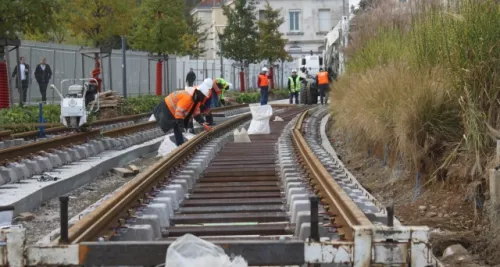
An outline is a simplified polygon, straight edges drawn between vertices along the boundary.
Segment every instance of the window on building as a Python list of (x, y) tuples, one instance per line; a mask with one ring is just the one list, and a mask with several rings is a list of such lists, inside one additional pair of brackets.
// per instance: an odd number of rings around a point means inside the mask
[(259, 20), (265, 20), (265, 11), (263, 10), (259, 10)]
[(328, 9), (320, 9), (318, 15), (318, 22), (319, 28), (318, 26), (319, 32), (327, 32), (329, 31), (331, 26), (330, 23), (331, 22), (330, 15), (330, 10)]
[(296, 10), (291, 10), (293, 11), (289, 11), (289, 27), (290, 31), (299, 31), (300, 29), (299, 25), (300, 23), (300, 11)]

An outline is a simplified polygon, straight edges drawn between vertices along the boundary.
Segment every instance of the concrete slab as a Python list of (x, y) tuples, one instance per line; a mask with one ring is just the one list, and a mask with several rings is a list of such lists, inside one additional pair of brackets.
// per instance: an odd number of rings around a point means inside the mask
[[(71, 168), (62, 168), (46, 173), (60, 178), (56, 181), (51, 181), (39, 182), (34, 179), (26, 179), (23, 184), (9, 184), (8, 187), (0, 186), (0, 193), (2, 197), (2, 205), (13, 205), (15, 209), (15, 215), (24, 212), (30, 211), (38, 207), (41, 203), (69, 192), (86, 184), (108, 171), (117, 166), (123, 166), (138, 158), (139, 156), (157, 151), (164, 137), (160, 137), (147, 142), (118, 151), (105, 151), (97, 156), (70, 164)], [(81, 151), (87, 148), (80, 148)], [(48, 158), (44, 157), (48, 162)]]

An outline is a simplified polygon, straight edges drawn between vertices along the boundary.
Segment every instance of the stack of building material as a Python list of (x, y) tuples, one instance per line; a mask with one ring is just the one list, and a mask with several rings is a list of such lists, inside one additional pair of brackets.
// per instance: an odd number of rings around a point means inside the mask
[[(118, 94), (117, 92), (113, 91), (105, 91), (107, 92), (103, 92), (99, 93), (99, 104), (100, 108), (120, 108), (123, 104), (123, 97), (119, 95)], [(94, 101), (90, 103), (91, 106), (94, 102)]]

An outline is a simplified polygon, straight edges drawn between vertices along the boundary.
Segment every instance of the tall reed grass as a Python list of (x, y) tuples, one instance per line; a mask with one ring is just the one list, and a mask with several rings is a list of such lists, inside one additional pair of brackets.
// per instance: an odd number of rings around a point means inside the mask
[(431, 173), (453, 161), (458, 156), (471, 164), (469, 174), (473, 176), (481, 173), (485, 156), (492, 148), (494, 138), (499, 138), (500, 116), (499, 93), (500, 89), (500, 4), (494, 0), (463, 0), (448, 2), (425, 0), (399, 4), (391, 1), (380, 1), (377, 7), (358, 16), (355, 21), (357, 29), (353, 34), (352, 41), (346, 52), (348, 56), (347, 72), (332, 88), (332, 107), (336, 117), (337, 126), (349, 132), (358, 142), (365, 144), (382, 142), (393, 148), (393, 153), (401, 153), (415, 170), (427, 169)]

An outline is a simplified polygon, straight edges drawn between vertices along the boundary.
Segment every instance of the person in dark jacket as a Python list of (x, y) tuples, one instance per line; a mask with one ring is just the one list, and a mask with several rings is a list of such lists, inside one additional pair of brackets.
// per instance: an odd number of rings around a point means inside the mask
[(186, 78), (186, 82), (187, 82), (189, 87), (192, 87), (194, 83), (194, 82), (196, 79), (196, 75), (193, 70), (193, 68), (190, 68), (190, 70), (187, 75)]
[(36, 80), (39, 85), (40, 92), (42, 97), (42, 102), (46, 104), (46, 95), (47, 87), (52, 75), (52, 71), (50, 67), (50, 65), (46, 64), (46, 58), (42, 57), (40, 62), (41, 63), (36, 66), (34, 75)]
[[(27, 91), (29, 86), (30, 80), (30, 67), (29, 65), (25, 63), (25, 57), (20, 57), (20, 62), (19, 66), (16, 65), (11, 77), (15, 77), (16, 82), (16, 86), (18, 89), (20, 96), (20, 104), (26, 103), (27, 97)], [(17, 76), (18, 72), (18, 68), (20, 69), (20, 77)], [(21, 82), (21, 84), (19, 84), (19, 79)]]

